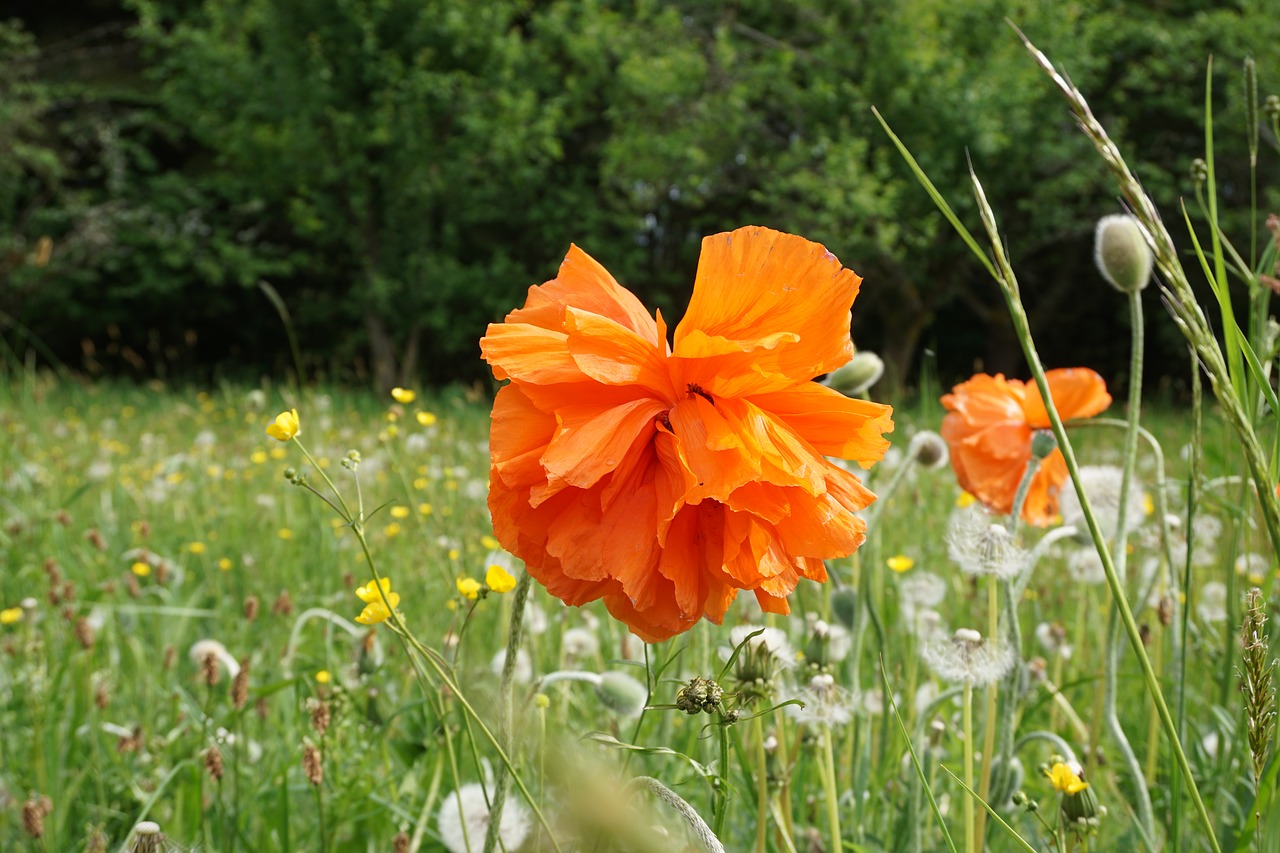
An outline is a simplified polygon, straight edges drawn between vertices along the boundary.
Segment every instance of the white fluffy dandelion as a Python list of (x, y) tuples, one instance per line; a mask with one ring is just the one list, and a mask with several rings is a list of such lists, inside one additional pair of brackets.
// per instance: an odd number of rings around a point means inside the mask
[(1212, 581), (1205, 584), (1202, 588), (1196, 604), (1196, 611), (1202, 621), (1211, 623), (1224, 622), (1227, 618), (1227, 590), (1224, 583), (1217, 581)]
[(851, 693), (838, 685), (830, 674), (820, 674), (813, 677), (798, 698), (804, 703), (803, 707), (792, 705), (787, 707), (787, 713), (800, 723), (809, 726), (842, 726), (851, 721), (856, 705), (856, 699)]
[[(483, 787), (478, 783), (471, 783), (446, 796), (437, 815), (437, 828), (442, 842), (451, 853), (476, 853), (484, 849), (484, 841), (490, 821), (490, 806)], [(505, 850), (515, 850), (524, 842), (532, 826), (530, 815), (526, 807), (517, 798), (507, 797), (497, 832)]]
[(990, 685), (1000, 680), (1009, 672), (1015, 661), (1014, 651), (1006, 645), (983, 638), (976, 630), (962, 628), (957, 630), (951, 638), (926, 645), (921, 652), (922, 659), (937, 676), (945, 681), (978, 687)]
[[(1109, 540), (1115, 535), (1119, 511), (1119, 502), (1124, 473), (1121, 468), (1109, 465), (1098, 466), (1084, 466), (1079, 469), (1080, 481), (1094, 511), (1095, 516), (1105, 537)], [(1068, 482), (1061, 490), (1059, 509), (1064, 525), (1072, 525), (1084, 532), (1085, 528), (1084, 513), (1073, 483)], [(1145, 517), (1143, 493), (1135, 478), (1131, 483), (1125, 511), (1126, 530), (1131, 532), (1139, 528)]]
[(1011, 579), (1022, 573), (1028, 564), (1028, 552), (1018, 544), (1013, 533), (978, 504), (953, 511), (948, 525), (947, 540), (949, 557), (968, 575), (995, 575), (1002, 579)]
[(1067, 566), (1070, 577), (1078, 583), (1086, 585), (1098, 585), (1106, 582), (1106, 575), (1104, 566), (1101, 559), (1093, 545), (1076, 549), (1067, 557)]

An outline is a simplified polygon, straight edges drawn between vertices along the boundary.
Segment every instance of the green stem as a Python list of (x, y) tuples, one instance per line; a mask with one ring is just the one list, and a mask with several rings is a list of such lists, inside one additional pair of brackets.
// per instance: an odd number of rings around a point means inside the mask
[[(1080, 485), (1079, 466), (1061, 417), (1053, 401), (1043, 365), (1036, 349), (1025, 310), (1018, 295), (1016, 280), (1003, 251), (1003, 246), (992, 220), (988, 229), (1001, 272), (1002, 290), (1018, 337), (1046, 407), (1053, 431), (1076, 489), (1086, 524), (1100, 556), (1111, 594), (1118, 608), (1125, 632), (1139, 661), (1145, 684), (1159, 710), (1160, 718), (1181, 772), (1186, 779), (1200, 820), (1212, 849), (1217, 853), (1222, 852), (1214, 831), (1214, 825), (1192, 775), (1190, 765), (1150, 660), (1145, 651), (1140, 631), (1125, 597), (1124, 587), (1088, 496)], [(984, 218), (991, 214), (988, 206)]]
[(755, 744), (755, 756), (757, 767), (757, 793), (756, 842), (755, 847), (756, 853), (766, 853), (768, 814), (768, 784), (767, 761), (764, 743), (764, 732), (761, 714), (753, 718), (753, 733)]
[[(521, 575), (514, 592), (506, 654), (500, 680), (499, 736), (502, 742), (502, 748), (510, 755), (512, 751), (511, 726), (512, 728), (514, 674), (516, 663), (522, 640), (523, 615), (532, 580), (531, 576), (526, 569)], [(492, 853), (498, 843), (500, 823), (505, 804), (508, 776), (505, 765), (500, 765), (496, 772), (494, 797), (491, 805), (484, 846), (484, 853)]]
[[(987, 686), (985, 693), (986, 697), (981, 767), (979, 777), (978, 796), (985, 802), (989, 802), (995, 749), (996, 723), (998, 708), (998, 682), (993, 682)], [(999, 579), (994, 573), (988, 576), (988, 642), (999, 644)], [(975, 843), (981, 850), (985, 833), (986, 813), (985, 809), (978, 812), (975, 817)], [(1006, 697), (1006, 705), (1012, 706), (1011, 697)], [(1024, 476), (1024, 484), (1031, 478)]]
[(963, 806), (965, 849), (966, 853), (975, 853), (975, 806), (972, 793), (974, 779), (973, 756), (973, 719), (972, 684), (966, 683), (963, 690), (963, 704), (962, 721), (964, 737), (963, 748), (963, 767), (965, 786), (971, 790), (963, 793)]
[(842, 850), (842, 839), (839, 810), (839, 795), (836, 778), (833, 738), (830, 725), (823, 727), (823, 746), (824, 752), (823, 777), (824, 793), (831, 844), (830, 850), (838, 852)]

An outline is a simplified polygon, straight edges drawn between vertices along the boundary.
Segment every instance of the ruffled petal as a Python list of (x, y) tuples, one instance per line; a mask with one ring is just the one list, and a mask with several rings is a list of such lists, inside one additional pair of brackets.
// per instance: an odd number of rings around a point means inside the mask
[(1027, 522), (1036, 526), (1049, 526), (1058, 522), (1059, 496), (1062, 488), (1068, 479), (1069, 473), (1063, 456), (1060, 450), (1055, 450), (1042, 460), (1029, 486), (1022, 516)]
[[(1101, 376), (1090, 368), (1061, 368), (1045, 372), (1052, 398), (1063, 421), (1095, 416), (1110, 406), (1112, 399)], [(1049, 429), (1051, 424), (1037, 385), (1028, 382), (1024, 403), (1025, 419), (1032, 429)]]
[(690, 306), (675, 331), (673, 354), (685, 360), (682, 379), (697, 383), (715, 396), (737, 396), (781, 390), (842, 366), (852, 355), (849, 311), (861, 283), (860, 277), (843, 267), (825, 247), (799, 237), (758, 227), (748, 227), (704, 238)]
[(531, 287), (524, 307), (508, 314), (507, 323), (529, 323), (550, 328), (562, 328), (564, 310), (571, 307), (613, 320), (656, 346), (660, 343), (654, 320), (635, 296), (623, 287), (595, 260), (573, 244), (560, 267), (556, 278), (539, 286)]
[(750, 397), (750, 402), (784, 422), (820, 454), (853, 460), (866, 467), (881, 459), (890, 445), (884, 435), (893, 431), (892, 408), (887, 405), (851, 398), (826, 386), (811, 382), (781, 391)]

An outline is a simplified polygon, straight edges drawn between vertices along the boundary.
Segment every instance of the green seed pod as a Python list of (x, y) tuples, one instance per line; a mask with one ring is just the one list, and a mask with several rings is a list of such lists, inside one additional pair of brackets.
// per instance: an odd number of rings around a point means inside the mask
[(607, 672), (602, 674), (596, 688), (597, 696), (604, 705), (622, 716), (629, 717), (638, 716), (644, 708), (648, 699), (648, 693), (644, 685), (627, 675), (615, 672)]
[(829, 375), (826, 381), (829, 386), (849, 396), (853, 396), (863, 393), (876, 384), (884, 374), (885, 366), (881, 358), (871, 351), (860, 351), (846, 364)]
[(852, 631), (854, 629), (859, 602), (857, 591), (851, 587), (843, 587), (832, 592), (831, 607), (833, 615), (843, 626)]
[(1033, 458), (1038, 460), (1043, 459), (1053, 452), (1057, 447), (1056, 439), (1051, 430), (1038, 430), (1033, 433), (1031, 449)]
[(1148, 285), (1152, 273), (1153, 256), (1143, 234), (1141, 227), (1133, 216), (1126, 214), (1104, 216), (1097, 224), (1095, 239), (1095, 257), (1098, 268), (1105, 279), (1118, 290), (1126, 293), (1140, 291)]

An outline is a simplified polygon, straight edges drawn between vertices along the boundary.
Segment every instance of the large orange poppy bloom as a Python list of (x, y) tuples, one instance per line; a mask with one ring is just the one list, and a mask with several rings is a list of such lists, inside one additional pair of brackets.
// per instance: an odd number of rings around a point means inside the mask
[(766, 612), (788, 613), (787, 598), (801, 578), (825, 581), (824, 559), (850, 555), (865, 539), (865, 524), (853, 514), (875, 500), (856, 477), (823, 458), (828, 454), (869, 464), (883, 456), (892, 424), (890, 407), (846, 397), (811, 380), (850, 359), (849, 310), (862, 280), (822, 246), (795, 236), (750, 226), (704, 239), (692, 299), (670, 345), (662, 316), (651, 317), (638, 300), (587, 254), (572, 246), (555, 279), (530, 289), (525, 305), (489, 328), (480, 345), (497, 378), (511, 380), (498, 393), (492, 412), (489, 504), (496, 536), (553, 595), (574, 606), (602, 598), (611, 613), (647, 641), (659, 641), (686, 630), (704, 616), (718, 624), (739, 590), (752, 590)]
[[(1016, 494), (1032, 455), (1031, 446), (1033, 431), (1051, 428), (1044, 402), (1035, 383), (1007, 379), (1002, 375), (979, 374), (960, 384), (940, 399), (948, 413), (943, 420), (941, 433), (950, 446), (950, 455), (959, 484), (992, 510), (1006, 515), (1012, 512)], [(1088, 368), (1069, 368), (1046, 371), (1051, 396), (1063, 420), (1091, 417), (1105, 410), (1112, 400), (1100, 375)], [(1042, 527), (1051, 523), (1058, 512), (1058, 493), (1069, 475), (1061, 451), (1056, 448), (1042, 460), (1030, 484), (1023, 510), (1023, 519)]]

